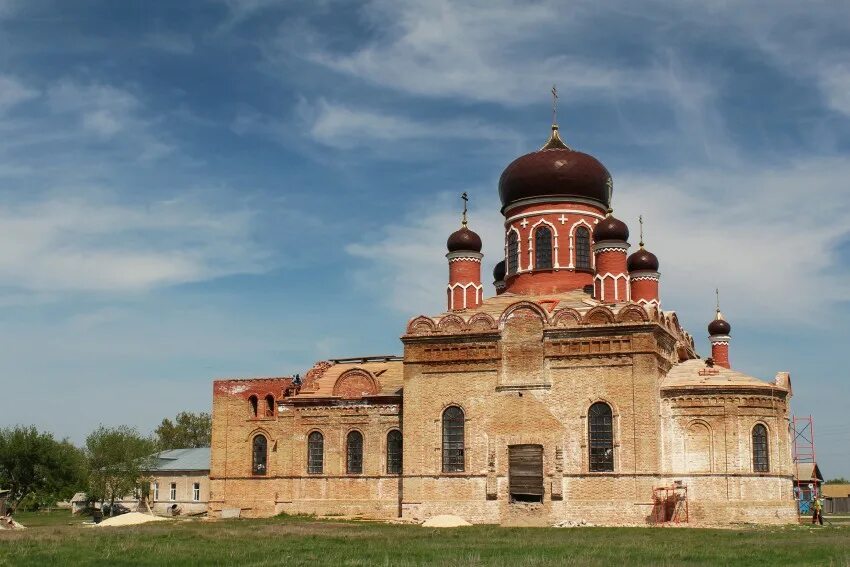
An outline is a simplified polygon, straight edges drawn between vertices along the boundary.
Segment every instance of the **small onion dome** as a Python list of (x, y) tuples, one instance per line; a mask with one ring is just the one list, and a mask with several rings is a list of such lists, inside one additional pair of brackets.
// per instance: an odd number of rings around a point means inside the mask
[(558, 136), (557, 126), (553, 126), (552, 138), (540, 150), (521, 156), (508, 165), (501, 175), (499, 183), (499, 192), (504, 211), (508, 205), (521, 200), (535, 198), (573, 198), (592, 202), (605, 208), (609, 205), (611, 193), (611, 177), (607, 169), (594, 156), (570, 149)]
[(465, 226), (451, 234), (447, 241), (447, 248), (449, 252), (466, 251), (480, 252), (482, 248), (482, 242), (479, 235)]
[(708, 326), (708, 331), (710, 336), (725, 335), (729, 335), (731, 331), (731, 326), (723, 317), (722, 313), (718, 310), (715, 318)]
[(629, 236), (629, 231), (626, 224), (610, 214), (597, 224), (593, 231), (593, 237), (595, 242), (608, 241), (627, 241)]
[(657, 272), (659, 267), (659, 261), (655, 255), (642, 247), (640, 249), (629, 256), (627, 260), (627, 265), (629, 272), (644, 271), (648, 271)]
[(496, 264), (493, 271), (493, 277), (495, 282), (504, 281), (506, 274), (506, 265), (505, 260), (502, 260)]

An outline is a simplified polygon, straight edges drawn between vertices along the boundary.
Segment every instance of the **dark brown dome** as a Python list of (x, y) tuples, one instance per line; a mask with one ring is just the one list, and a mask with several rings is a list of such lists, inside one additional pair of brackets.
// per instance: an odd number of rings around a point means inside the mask
[(464, 226), (450, 235), (447, 241), (447, 248), (449, 252), (466, 251), (480, 252), (482, 248), (482, 241), (478, 234)]
[(710, 336), (723, 335), (729, 335), (731, 331), (731, 326), (726, 320), (722, 318), (722, 314), (718, 311), (716, 318), (708, 325), (708, 331)]
[(659, 262), (657, 258), (654, 254), (643, 248), (641, 248), (629, 256), (627, 260), (627, 265), (629, 272), (644, 271), (648, 271), (657, 272), (659, 267)]
[(611, 176), (605, 167), (593, 156), (570, 149), (559, 138), (555, 126), (552, 137), (541, 150), (527, 154), (516, 159), (502, 173), (499, 183), (499, 192), (504, 211), (507, 206), (521, 200), (535, 198), (572, 198), (589, 201), (605, 208), (609, 206), (611, 189), (610, 182)]
[(505, 281), (504, 280), (506, 273), (506, 265), (505, 260), (501, 260), (503, 261), (498, 262), (494, 268), (493, 273), (493, 277), (495, 282)]
[(594, 242), (609, 241), (627, 241), (629, 236), (629, 231), (627, 225), (623, 222), (610, 215), (608, 215), (595, 226), (593, 233)]

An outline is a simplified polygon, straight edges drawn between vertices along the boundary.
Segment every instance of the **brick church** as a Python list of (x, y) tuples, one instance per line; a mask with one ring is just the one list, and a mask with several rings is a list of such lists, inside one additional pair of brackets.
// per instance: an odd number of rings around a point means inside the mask
[(700, 358), (693, 337), (681, 328), (676, 314), (661, 307), (659, 259), (641, 243), (631, 255), (627, 225), (612, 215), (613, 178), (599, 160), (564, 144), (555, 125), (545, 146), (508, 164), (498, 181), (504, 219), (504, 256), (493, 269), (494, 289), (486, 289), (481, 277), (482, 239), (468, 226), (465, 211), (461, 228), (447, 238), (447, 311), (411, 318), (401, 337), (404, 355), (319, 361), (302, 376), (214, 381), (210, 511), (215, 515), (238, 508), (243, 516), (267, 516), (285, 512), (422, 520), (440, 514), (456, 514), (471, 522), (546, 525), (566, 520), (615, 525), (671, 522), (707, 524), (796, 522), (788, 415), (791, 387), (789, 375), (781, 371), (769, 382), (735, 371), (730, 364), (730, 326), (718, 309), (708, 328), (711, 358)]

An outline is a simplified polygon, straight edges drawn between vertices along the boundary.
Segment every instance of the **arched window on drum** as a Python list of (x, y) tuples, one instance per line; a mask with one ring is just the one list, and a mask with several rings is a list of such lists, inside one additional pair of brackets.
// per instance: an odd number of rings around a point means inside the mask
[(544, 225), (539, 227), (535, 232), (535, 248), (534, 252), (535, 258), (535, 269), (551, 269), (553, 264), (552, 232), (550, 228)]

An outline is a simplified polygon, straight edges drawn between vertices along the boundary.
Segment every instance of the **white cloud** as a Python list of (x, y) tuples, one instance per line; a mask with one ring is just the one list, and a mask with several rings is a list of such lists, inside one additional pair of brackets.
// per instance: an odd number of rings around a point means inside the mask
[(180, 55), (189, 55), (195, 52), (195, 44), (191, 36), (187, 34), (183, 34), (163, 32), (157, 32), (148, 35), (142, 39), (142, 44), (147, 47), (169, 53)]
[(131, 93), (113, 86), (96, 84), (86, 85), (67, 80), (63, 80), (51, 86), (47, 93), (48, 106), (55, 113), (69, 113), (79, 116), (80, 122), (85, 130), (103, 138), (109, 138), (122, 131), (130, 128), (139, 120), (134, 116), (140, 106), (138, 99)]
[(196, 202), (184, 201), (158, 202), (139, 207), (101, 202), (87, 202), (66, 197), (37, 203), (0, 206), (0, 222), (15, 238), (0, 242), (0, 287), (18, 292), (135, 292), (162, 286), (203, 280), (234, 273), (256, 272), (262, 270), (265, 256), (252, 240), (251, 227), (252, 214), (247, 211), (214, 211)]
[(4, 75), (0, 75), (0, 113), (18, 104), (36, 97), (40, 94), (38, 91), (27, 86), (17, 79), (13, 77)]
[[(836, 269), (836, 247), (850, 236), (850, 194), (837, 190), (850, 175), (850, 165), (845, 160), (812, 158), (774, 168), (766, 167), (726, 171), (691, 169), (656, 177), (625, 172), (619, 175), (615, 195), (616, 214), (630, 225), (636, 243), (638, 214), (643, 214), (647, 222), (647, 247), (660, 257), (662, 276), (662, 300), (667, 309), (710, 314), (714, 287), (721, 287), (725, 305), (736, 321), (781, 321), (810, 322), (828, 314), (834, 301), (850, 301), (850, 274)], [(447, 265), (443, 256), (446, 236), (457, 228), (457, 204), (444, 194), (434, 203), (421, 203), (405, 215), (402, 221), (388, 226), (379, 234), (369, 234), (347, 249), (350, 254), (368, 261), (368, 266), (354, 275), (367, 287), (385, 296), (388, 304), (403, 313), (433, 313), (443, 310)], [(474, 211), (472, 228), (484, 238), (485, 261), (482, 276), (489, 296), (493, 294), (490, 269), (503, 254), (501, 221), (494, 189), (474, 193), (490, 195)]]

